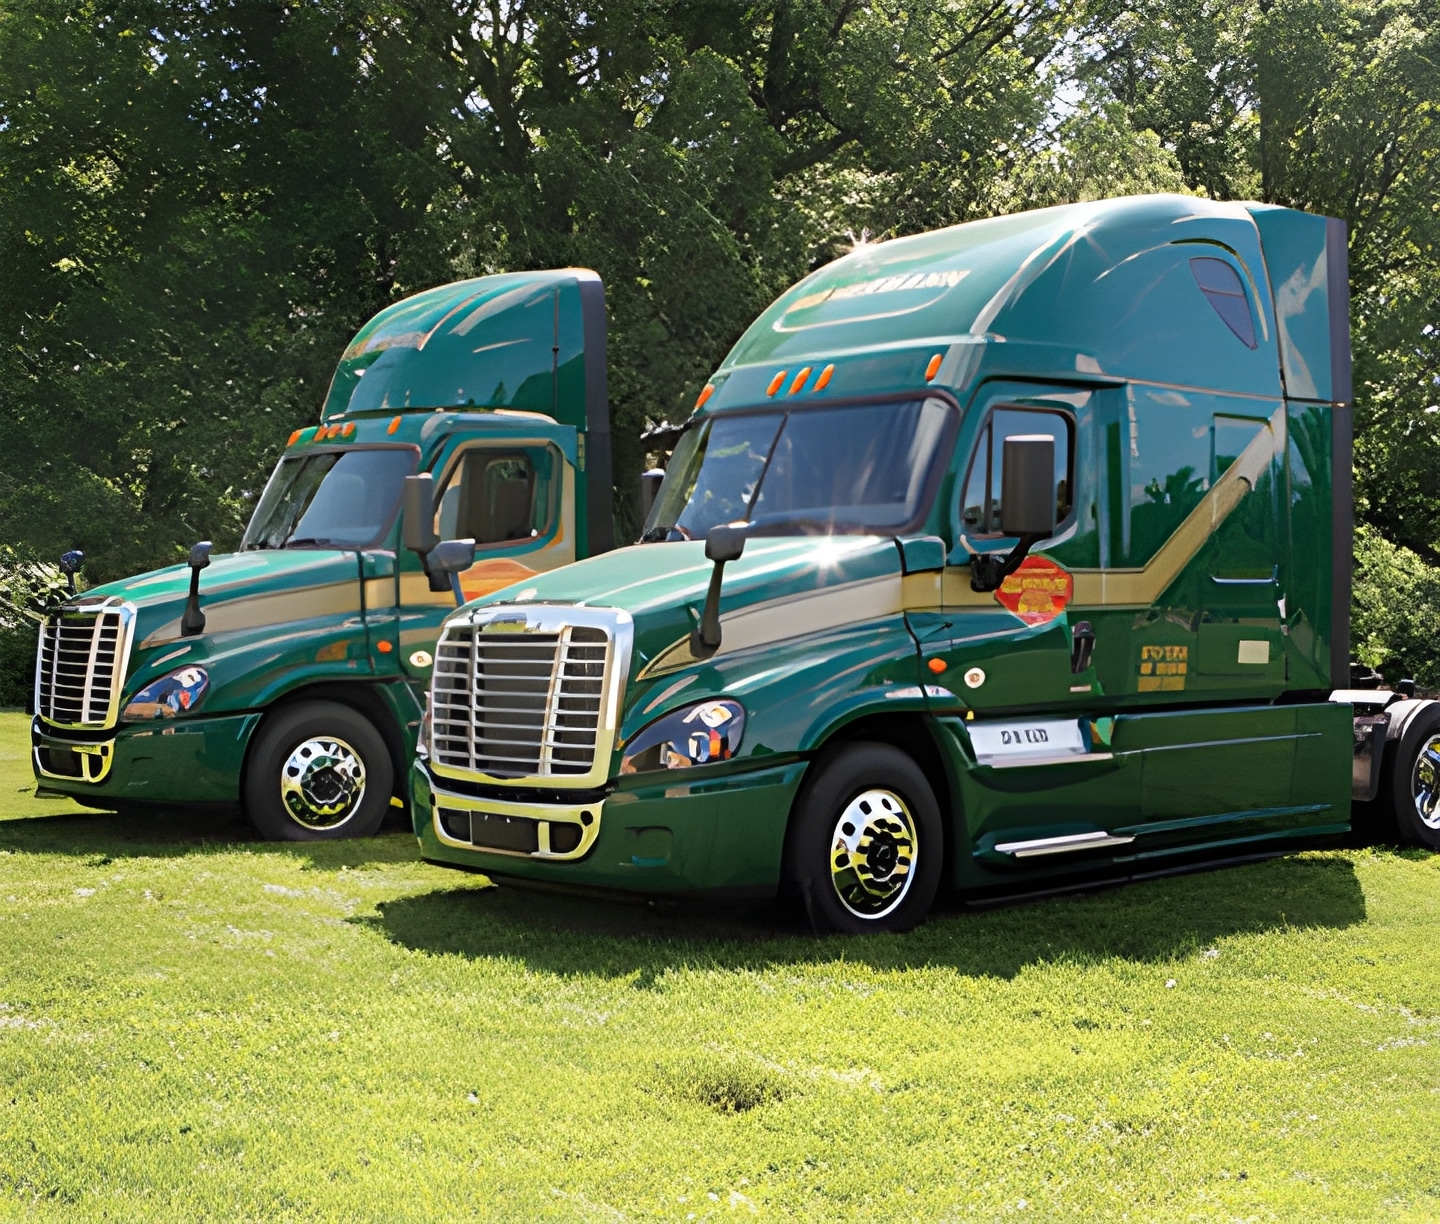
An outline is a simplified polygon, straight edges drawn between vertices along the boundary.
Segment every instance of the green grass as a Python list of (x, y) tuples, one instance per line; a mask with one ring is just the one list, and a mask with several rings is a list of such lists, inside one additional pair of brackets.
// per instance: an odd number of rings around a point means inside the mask
[(239, 822), (197, 817), (123, 819), (31, 797), (24, 718), (0, 714), (0, 1216), (48, 1220), (433, 1219), (452, 1217), (577, 1220), (1100, 1218), (1143, 1220), (1436, 1220), (1440, 1207), (1440, 858), (1413, 853), (1327, 852), (977, 914), (950, 911), (907, 938), (811, 940), (765, 913), (665, 909), (528, 893), (419, 863), (407, 833), (318, 848), (258, 844)]

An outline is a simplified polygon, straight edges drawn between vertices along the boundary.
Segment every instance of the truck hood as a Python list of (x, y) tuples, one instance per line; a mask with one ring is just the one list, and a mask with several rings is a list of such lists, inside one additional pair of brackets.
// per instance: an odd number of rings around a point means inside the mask
[[(351, 611), (360, 612), (359, 565), (354, 551), (293, 549), (215, 555), (200, 576), (200, 607), (206, 615), (206, 636)], [(142, 649), (180, 637), (180, 620), (188, 593), (191, 571), (187, 565), (177, 565), (90, 589), (81, 598), (118, 597), (136, 606), (135, 644)]]
[[(900, 550), (893, 539), (867, 536), (750, 539), (741, 558), (726, 565), (721, 597), (722, 655), (902, 611)], [(630, 546), (510, 586), (466, 607), (473, 608), (509, 603), (555, 603), (627, 610), (636, 625), (631, 675), (649, 679), (697, 663), (688, 648), (689, 633), (700, 617), (714, 564), (705, 558), (703, 540)]]

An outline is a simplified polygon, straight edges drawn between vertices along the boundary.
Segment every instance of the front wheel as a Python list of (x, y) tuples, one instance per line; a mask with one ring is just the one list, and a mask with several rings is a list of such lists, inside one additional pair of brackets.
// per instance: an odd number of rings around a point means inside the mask
[(856, 934), (907, 931), (925, 920), (940, 885), (944, 857), (943, 828), (934, 793), (919, 766), (901, 750), (884, 743), (858, 742), (836, 746), (818, 759), (797, 802), (787, 839), (786, 874), (788, 887), (800, 899), (815, 930)]
[(1380, 798), (1389, 808), (1395, 822), (1395, 831), (1403, 844), (1440, 850), (1440, 704), (1427, 704), (1415, 713), (1399, 740), (1387, 746), (1384, 785)]
[(246, 814), (259, 833), (268, 840), (303, 841), (365, 837), (377, 832), (386, 814), (393, 785), (393, 767), (383, 738), (367, 717), (336, 702), (314, 701), (285, 707), (265, 717), (247, 763), (242, 787)]

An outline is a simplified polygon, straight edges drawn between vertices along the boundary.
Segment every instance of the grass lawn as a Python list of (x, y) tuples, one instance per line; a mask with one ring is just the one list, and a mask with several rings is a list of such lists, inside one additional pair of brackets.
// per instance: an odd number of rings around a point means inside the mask
[(794, 1217), (820, 1219), (1437, 1220), (1440, 1211), (1440, 858), (1416, 853), (1328, 852), (983, 913), (946, 911), (909, 937), (814, 940), (759, 912), (730, 914), (553, 898), (419, 863), (408, 832), (319, 848), (259, 844), (240, 822), (203, 818), (124, 819), (32, 798), (25, 718), (0, 714), (0, 1217), (67, 1220), (410, 1219), (703, 1220)]

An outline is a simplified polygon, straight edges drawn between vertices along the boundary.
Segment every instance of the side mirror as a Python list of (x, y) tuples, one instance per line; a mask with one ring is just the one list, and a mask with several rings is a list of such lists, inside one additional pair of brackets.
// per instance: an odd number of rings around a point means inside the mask
[(1056, 524), (1056, 488), (1054, 475), (1055, 441), (1050, 435), (1015, 435), (1004, 438), (1002, 459), (1000, 524), (1003, 535), (1019, 537), (1015, 546), (1007, 555), (977, 554), (971, 560), (971, 589), (978, 592), (994, 591), (1019, 567), (1035, 544), (1053, 534)]
[(405, 477), (402, 501), (402, 533), (404, 546), (424, 558), (440, 541), (434, 530), (434, 477), (430, 472)]
[(739, 559), (743, 553), (749, 528), (747, 523), (718, 525), (710, 529), (706, 536), (705, 545), (705, 554), (707, 559), (721, 564)]
[(182, 615), (180, 628), (181, 636), (197, 636), (205, 631), (206, 619), (199, 602), (199, 581), (200, 571), (209, 565), (213, 544), (207, 540), (193, 545), (188, 556), (188, 564), (192, 571), (188, 596)]
[(642, 523), (647, 521), (665, 475), (664, 468), (653, 468), (642, 473), (640, 479), (640, 497), (641, 519)]
[(465, 602), (458, 575), (474, 564), (476, 541), (472, 538), (441, 541), (430, 549), (424, 560), (432, 579), (440, 578), (447, 582), (455, 598), (457, 607)]
[(749, 525), (744, 523), (716, 525), (706, 535), (705, 554), (714, 564), (699, 625), (692, 629), (690, 643), (691, 654), (697, 658), (709, 658), (717, 651), (722, 639), (719, 617), (719, 604), (724, 567), (729, 562), (739, 559), (743, 553)]
[(429, 551), (428, 562), (431, 568), (443, 573), (457, 574), (470, 568), (474, 563), (476, 544), (475, 539), (465, 538), (445, 541), (438, 543)]
[(1054, 439), (1048, 435), (1016, 435), (1005, 437), (1003, 444), (1001, 491), (1001, 531), (1008, 536), (1035, 536), (1043, 538), (1052, 534), (1055, 528), (1056, 492), (1054, 473)]
[(61, 572), (67, 579), (69, 595), (73, 597), (77, 594), (75, 576), (83, 565), (85, 554), (80, 550), (70, 550), (61, 555), (59, 562), (59, 568)]

